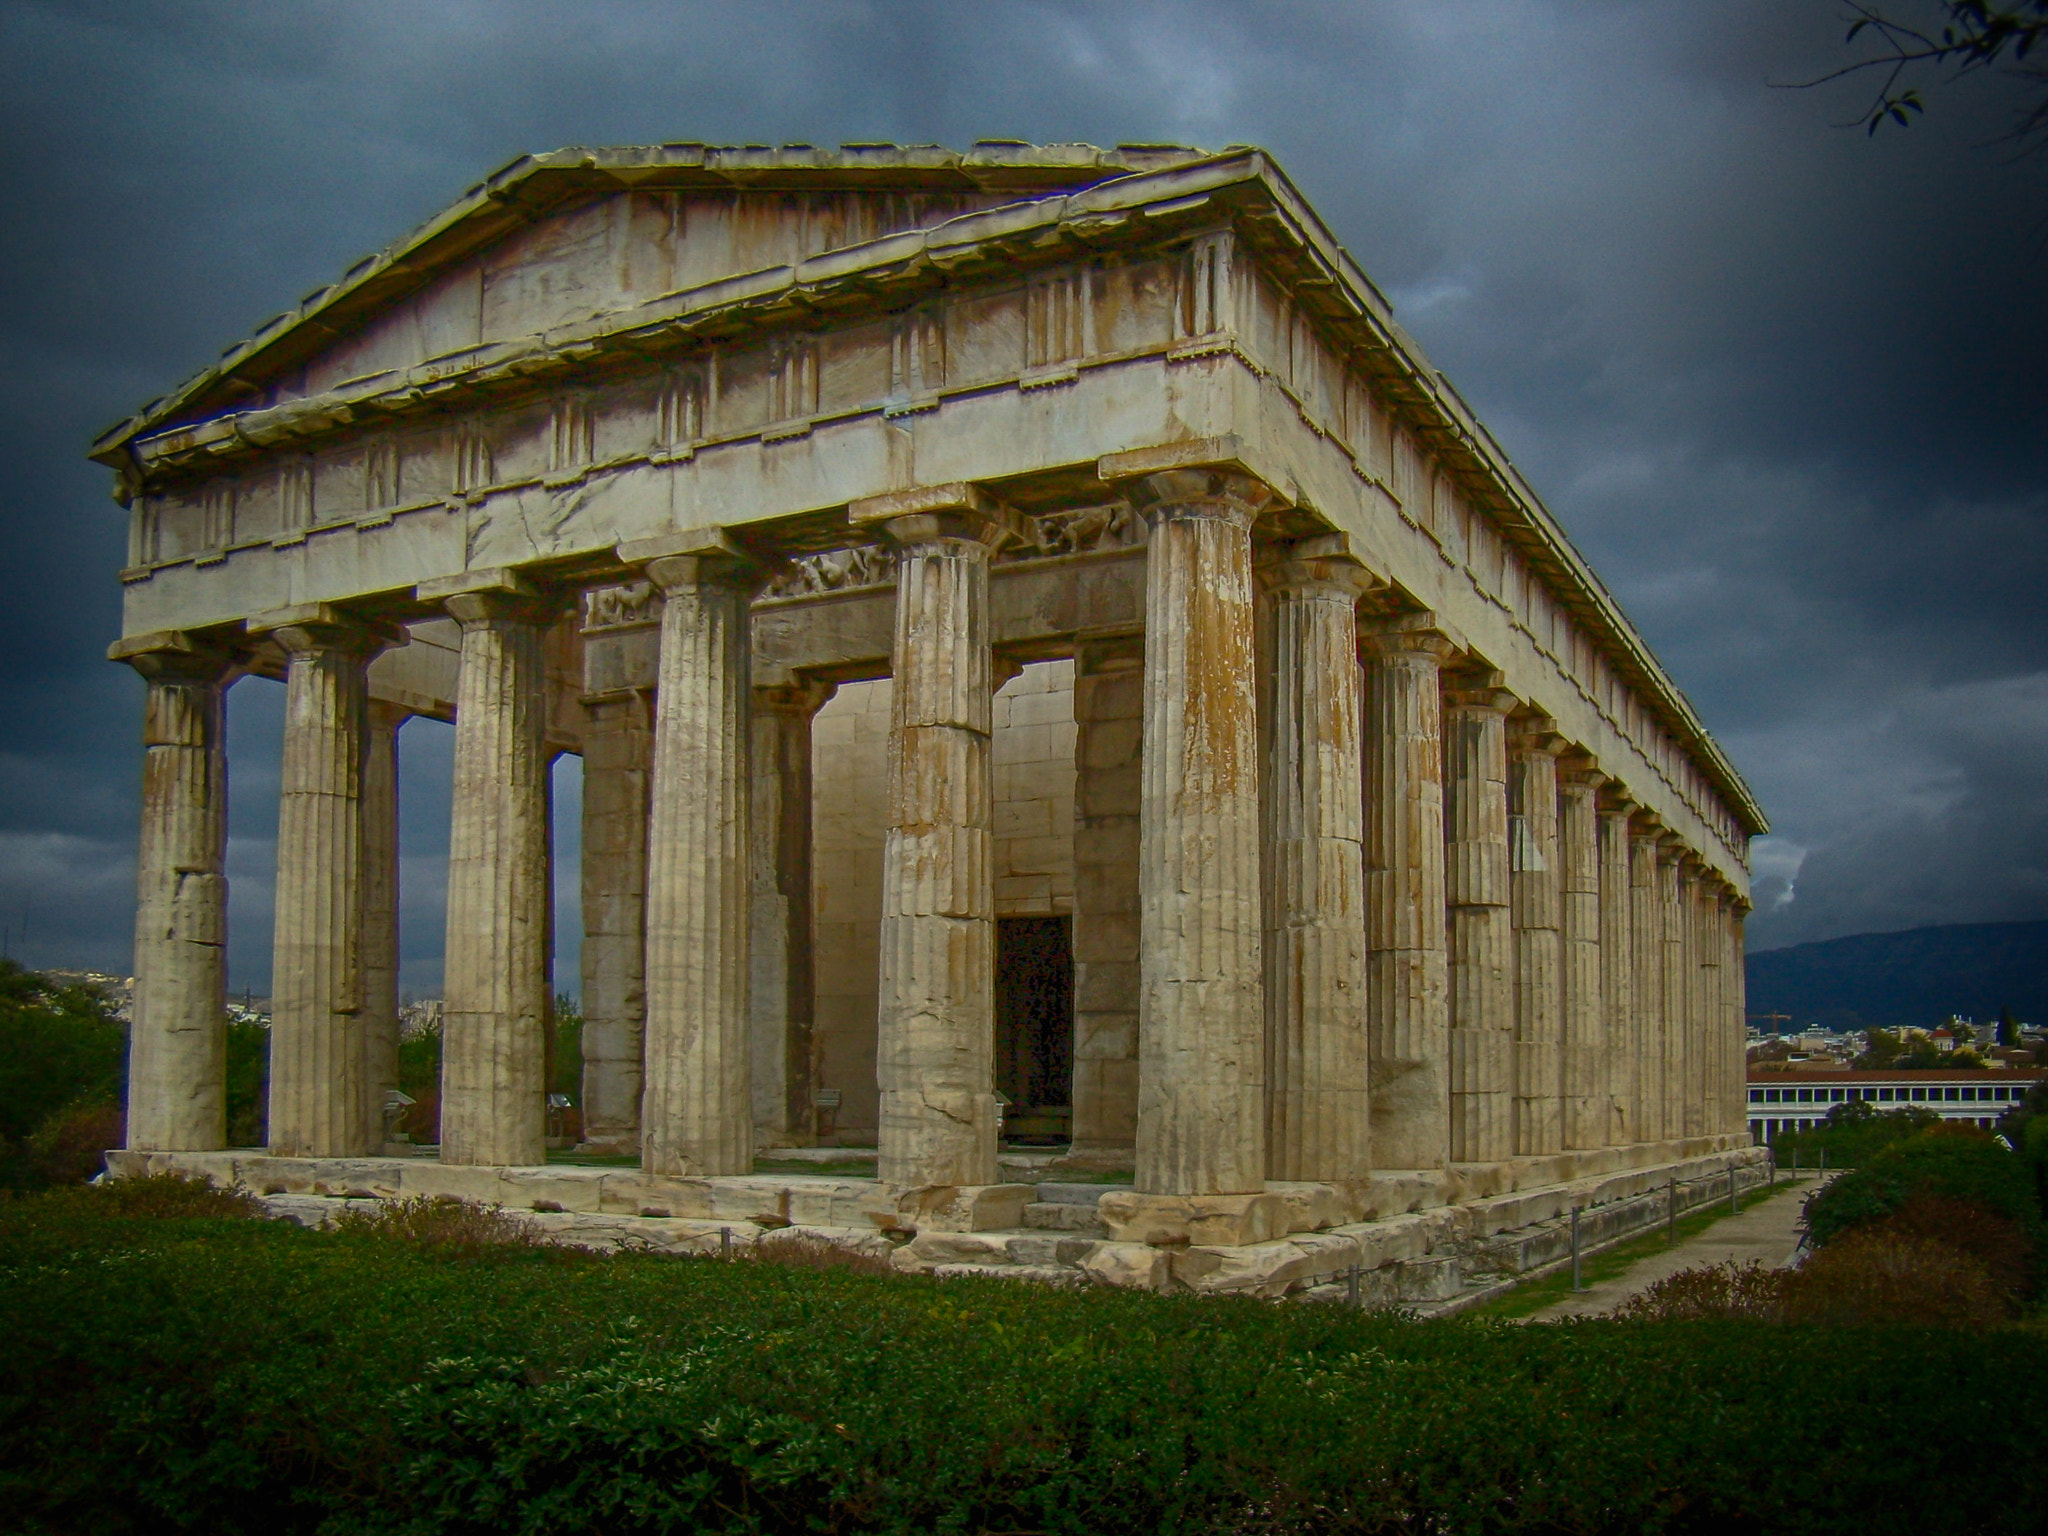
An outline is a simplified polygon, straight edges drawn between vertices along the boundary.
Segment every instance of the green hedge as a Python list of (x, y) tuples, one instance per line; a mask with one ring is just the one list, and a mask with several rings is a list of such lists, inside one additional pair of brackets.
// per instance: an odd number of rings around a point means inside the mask
[[(390, 1533), (708, 1531), (956, 1532), (2025, 1531), (2048, 1498), (2048, 1340), (2038, 1333), (1832, 1332), (1742, 1325), (1429, 1325), (1320, 1307), (1050, 1290), (993, 1280), (937, 1281), (702, 1260), (429, 1249), (247, 1220), (122, 1218), (102, 1191), (69, 1191), (0, 1205), (0, 1504), (12, 1530)], [(1949, 1428), (1970, 1425), (1968, 1467), (1957, 1466)]]
[(1963, 1128), (1939, 1126), (1921, 1131), (1874, 1154), (1864, 1166), (1836, 1178), (1807, 1204), (1806, 1219), (1815, 1244), (1823, 1246), (1848, 1230), (1889, 1215), (1917, 1193), (1975, 1204), (2015, 1222), (2028, 1244), (2038, 1250), (2042, 1236), (2039, 1200), (2029, 1162), (1987, 1135)]

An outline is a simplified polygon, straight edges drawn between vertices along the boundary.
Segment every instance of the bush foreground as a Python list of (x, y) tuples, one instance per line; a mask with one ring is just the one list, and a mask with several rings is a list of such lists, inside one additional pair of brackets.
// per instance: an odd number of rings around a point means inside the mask
[[(0, 1507), (25, 1531), (671, 1532), (2021, 1531), (2047, 1496), (2048, 1340), (2035, 1332), (1844, 1331), (1708, 1322), (1674, 1326), (1426, 1324), (1320, 1308), (862, 1275), (840, 1267), (586, 1256), (509, 1241), (446, 1241), (427, 1211), (324, 1233), (238, 1217), (233, 1207), (140, 1180), (123, 1189), (62, 1191), (0, 1204)], [(1960, 1479), (1935, 1424), (1972, 1424), (1972, 1466)]]

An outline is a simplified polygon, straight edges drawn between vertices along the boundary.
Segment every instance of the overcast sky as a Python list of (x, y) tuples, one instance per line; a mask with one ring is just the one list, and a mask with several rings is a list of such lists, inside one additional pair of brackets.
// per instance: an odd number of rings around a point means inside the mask
[[(572, 144), (1027, 140), (1262, 145), (1273, 152), (1544, 496), (1750, 780), (1776, 828), (1758, 848), (1753, 948), (1927, 923), (2048, 918), (2048, 156), (2019, 161), (1993, 141), (2018, 98), (1991, 78), (1933, 90), (1925, 122), (1871, 139), (1850, 128), (1867, 88), (1775, 89), (1845, 60), (1837, 0), (1683, 3), (832, 3), (197, 3), (0, 3), (0, 820), (0, 937), (30, 965), (128, 966), (139, 763), (140, 682), (101, 657), (117, 630), (124, 527), (89, 438), (520, 153)], [(280, 687), (252, 680), (232, 693), (232, 986), (266, 990)], [(405, 741), (406, 986), (436, 991), (449, 728), (415, 721)], [(572, 768), (557, 785), (571, 827), (577, 787)]]

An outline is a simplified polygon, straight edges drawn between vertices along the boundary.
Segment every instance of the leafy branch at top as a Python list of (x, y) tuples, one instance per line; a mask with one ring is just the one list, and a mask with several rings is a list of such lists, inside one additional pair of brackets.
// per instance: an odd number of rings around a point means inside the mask
[(1811, 88), (1852, 76), (1882, 75), (1870, 104), (1853, 123), (1872, 135), (1887, 122), (1909, 127), (1913, 115), (1925, 112), (1925, 102), (1913, 79), (1930, 70), (1954, 78), (2000, 65), (2034, 83), (2036, 99), (2023, 111), (2007, 137), (2024, 142), (2048, 135), (2048, 69), (2026, 63), (2036, 48), (2048, 41), (2048, 0), (2021, 0), (2000, 5), (1989, 0), (1939, 0), (1940, 28), (1924, 30), (1861, 0), (1852, 0), (1846, 9), (1850, 25), (1843, 42), (1875, 41), (1879, 51), (1800, 84), (1796, 88)]

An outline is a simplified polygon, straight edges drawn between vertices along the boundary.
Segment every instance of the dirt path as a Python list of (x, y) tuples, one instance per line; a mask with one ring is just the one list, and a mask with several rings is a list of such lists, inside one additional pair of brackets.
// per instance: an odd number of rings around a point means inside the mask
[(1682, 1270), (1731, 1262), (1741, 1264), (1756, 1260), (1770, 1267), (1782, 1267), (1791, 1260), (1800, 1240), (1799, 1225), (1805, 1200), (1816, 1186), (1803, 1179), (1795, 1188), (1767, 1197), (1671, 1248), (1647, 1254), (1622, 1273), (1528, 1315), (1527, 1322), (1605, 1314), (1629, 1297), (1639, 1293), (1658, 1281)]

